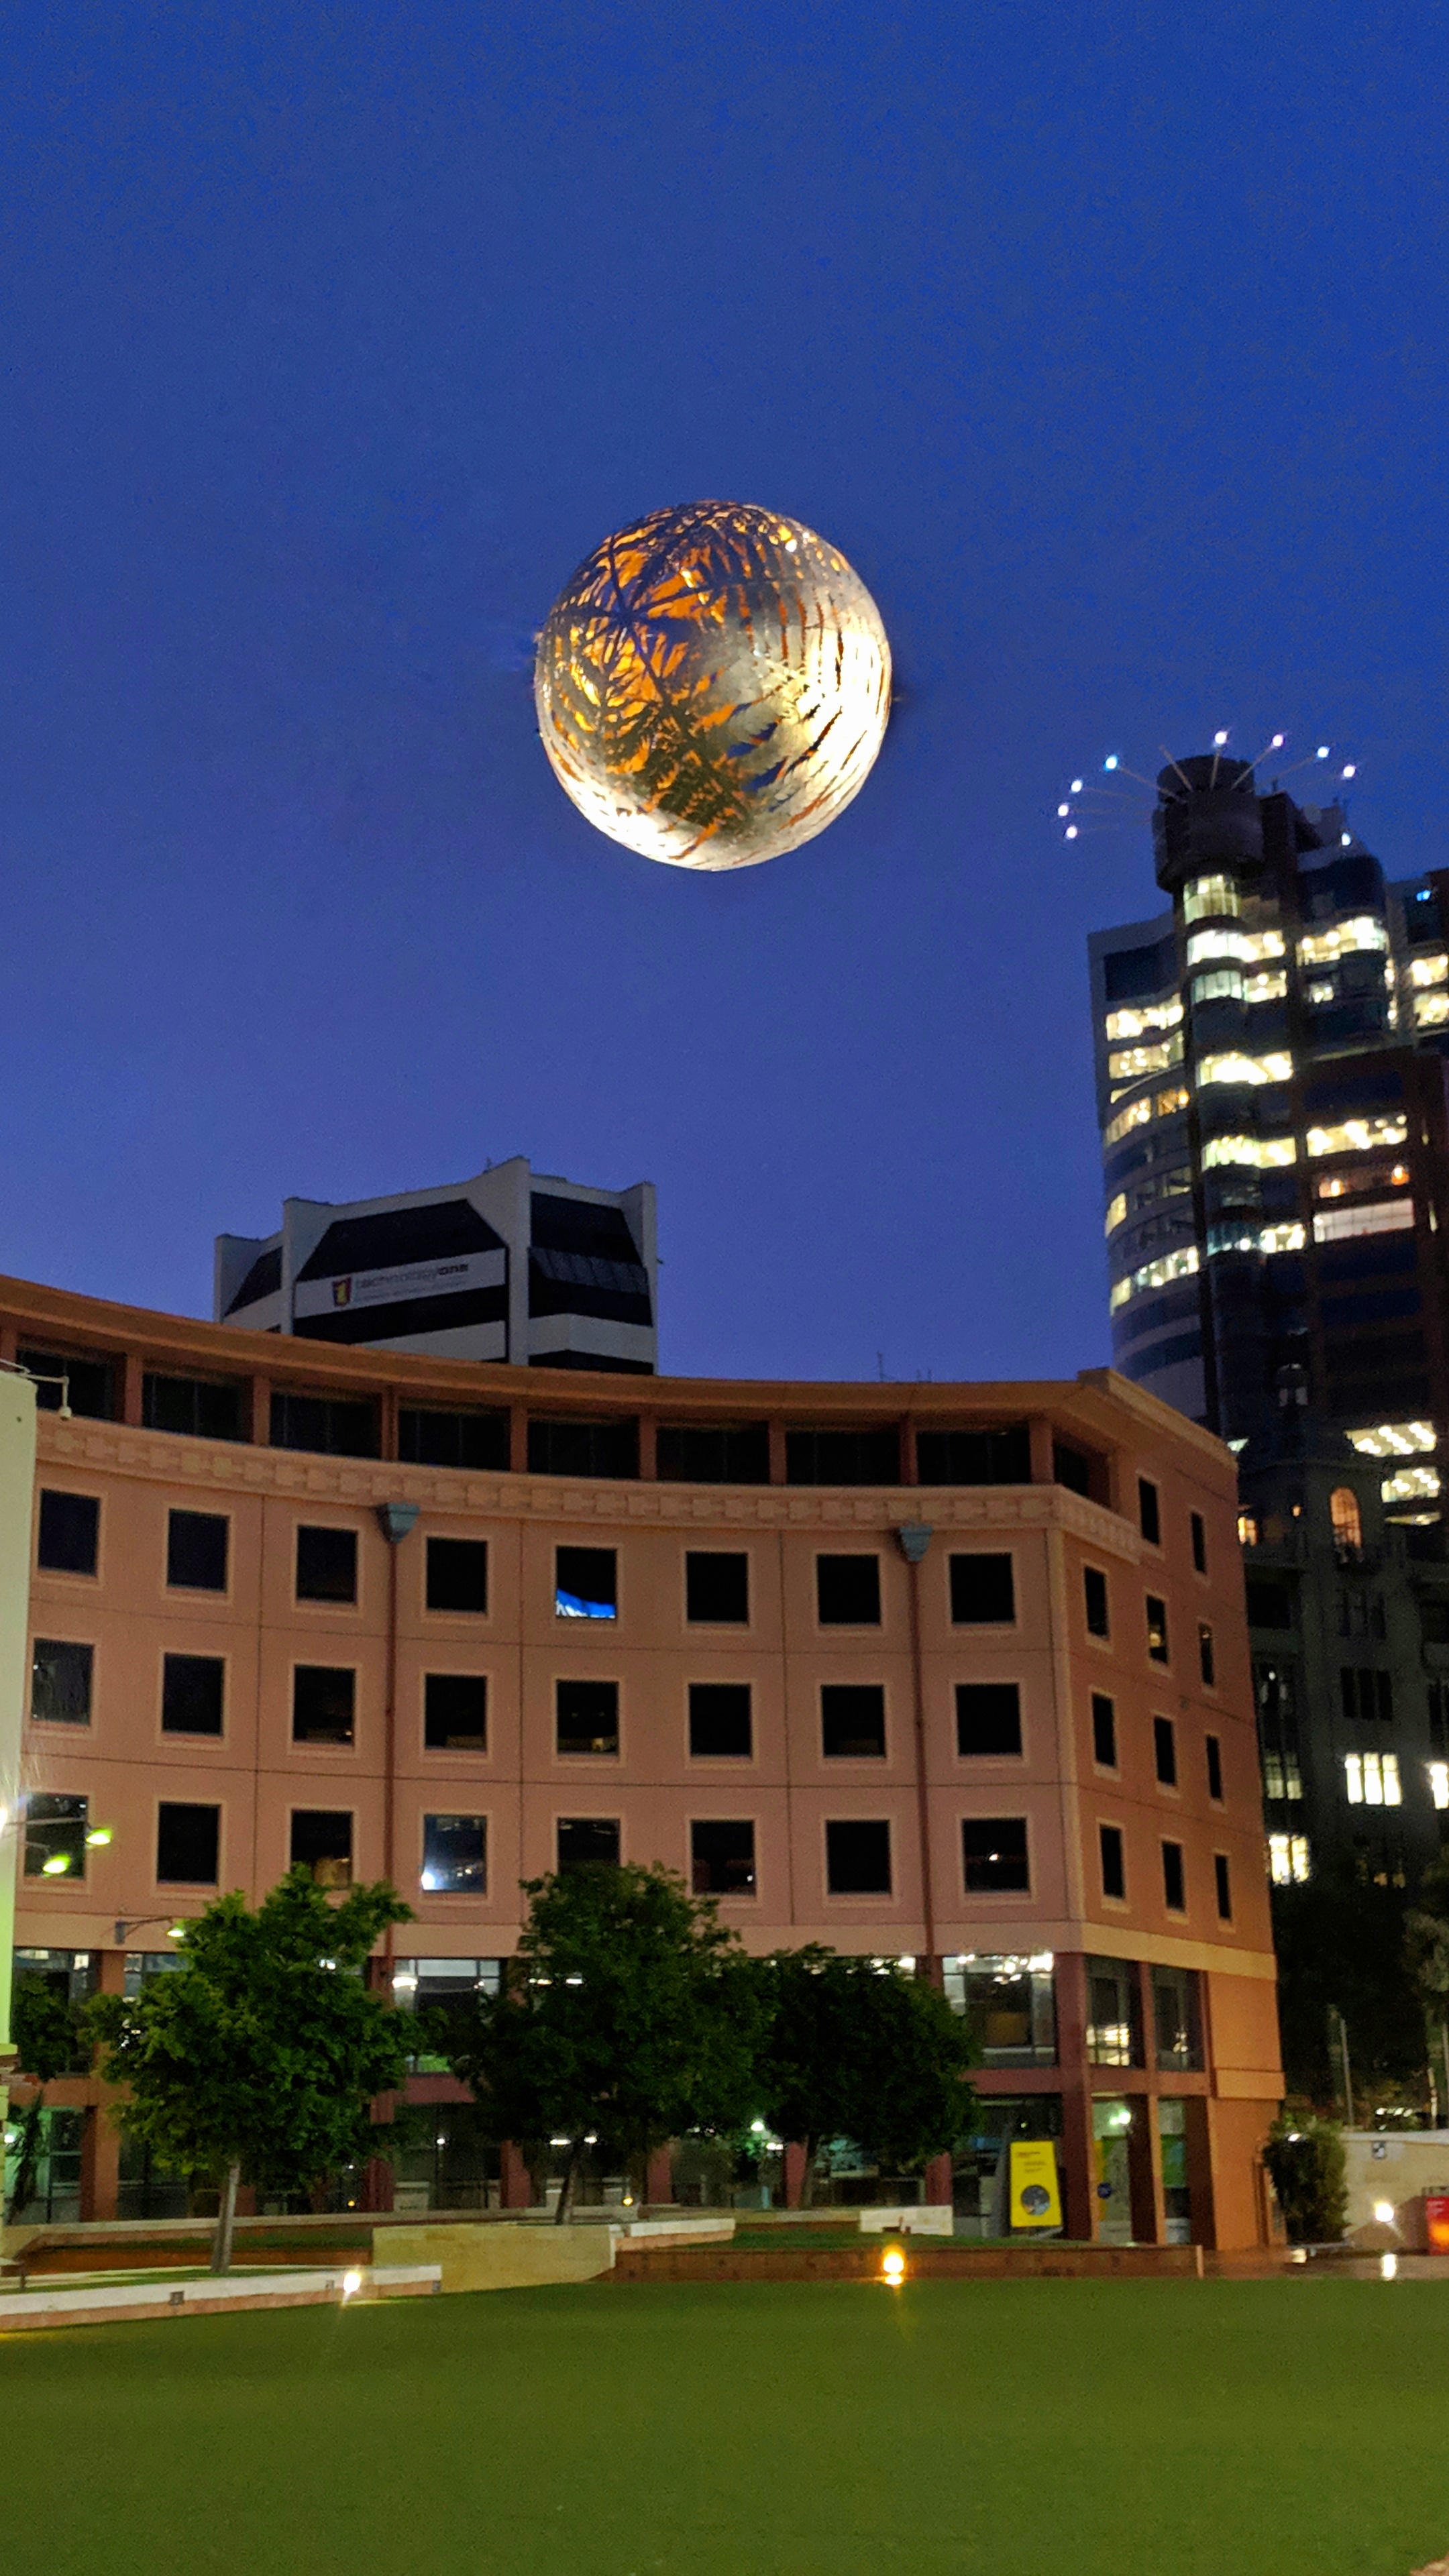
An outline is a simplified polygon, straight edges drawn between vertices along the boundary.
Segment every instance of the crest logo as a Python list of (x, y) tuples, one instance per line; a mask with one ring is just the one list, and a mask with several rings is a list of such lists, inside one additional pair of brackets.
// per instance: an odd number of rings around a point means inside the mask
[(332, 1283), (332, 1299), (335, 1307), (344, 1307), (350, 1304), (352, 1300), (353, 1278), (350, 1276), (336, 1279)]

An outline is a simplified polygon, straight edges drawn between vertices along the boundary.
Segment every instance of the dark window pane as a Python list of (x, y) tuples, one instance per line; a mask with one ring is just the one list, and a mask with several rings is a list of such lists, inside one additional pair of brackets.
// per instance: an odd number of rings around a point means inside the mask
[(1192, 1559), (1195, 1570), (1205, 1574), (1207, 1569), (1205, 1524), (1203, 1515), (1195, 1511), (1190, 1516)]
[(1136, 1969), (1124, 1962), (1090, 1956), (1087, 1962), (1088, 2008), (1087, 2053), (1089, 2063), (1139, 2066), (1144, 2061)]
[(1110, 1696), (1094, 1692), (1091, 1702), (1094, 1760), (1103, 1767), (1116, 1768), (1117, 1759), (1115, 1705)]
[(218, 1737), (223, 1733), (224, 1681), (225, 1666), (222, 1658), (169, 1653), (163, 1657), (162, 1730), (169, 1733)]
[(486, 1615), (488, 1607), (488, 1542), (429, 1536), (426, 1543), (426, 1606), (429, 1610), (472, 1615)]
[(697, 1896), (751, 1896), (756, 1892), (755, 1829), (751, 1820), (710, 1820), (694, 1820), (691, 1825), (691, 1886)]
[(227, 1516), (174, 1509), (168, 1514), (167, 1583), (169, 1587), (223, 1593), (227, 1590), (230, 1522)]
[(1088, 1455), (1062, 1443), (1055, 1443), (1053, 1451), (1053, 1470), (1056, 1483), (1085, 1497), (1090, 1497), (1092, 1484), (1092, 1461)]
[(705, 1624), (746, 1624), (749, 1618), (749, 1559), (747, 1554), (718, 1551), (686, 1551), (686, 1614), (689, 1621)]
[(752, 1755), (752, 1696), (749, 1684), (694, 1683), (689, 1686), (689, 1747), (692, 1758), (740, 1758)]
[(371, 1401), (277, 1391), (271, 1397), (270, 1445), (285, 1449), (346, 1456), (375, 1457), (379, 1454), (376, 1408)]
[(612, 1681), (565, 1679), (556, 1684), (557, 1751), (562, 1755), (616, 1755), (619, 1749), (618, 1684)]
[(1214, 1801), (1222, 1801), (1224, 1794), (1220, 1738), (1210, 1734), (1205, 1738), (1206, 1765), (1209, 1794)]
[[(67, 1399), (72, 1413), (83, 1418), (112, 1419), (114, 1415), (115, 1370), (111, 1361), (21, 1348), (16, 1353), (17, 1364), (41, 1382), (36, 1385), (36, 1410), (57, 1412)], [(53, 1381), (65, 1379), (65, 1386)]]
[(37, 1562), (40, 1569), (94, 1576), (98, 1559), (99, 1501), (92, 1497), (56, 1490), (43, 1490), (40, 1496)]
[(1230, 1862), (1228, 1855), (1219, 1853), (1214, 1856), (1215, 1886), (1217, 1910), (1219, 1918), (1224, 1921), (1231, 1921), (1233, 1913), (1231, 1889)]
[(528, 1423), (528, 1465), (531, 1473), (568, 1477), (636, 1478), (638, 1474), (638, 1425), (636, 1419), (567, 1421), (547, 1416), (535, 1416)]
[(620, 1823), (616, 1818), (596, 1818), (560, 1817), (557, 1826), (558, 1868), (561, 1872), (571, 1867), (594, 1863), (617, 1865), (620, 1858)]
[(294, 1671), (293, 1712), (293, 1740), (299, 1743), (350, 1745), (354, 1737), (355, 1673), (353, 1669), (300, 1665)]
[(890, 1826), (887, 1821), (840, 1820), (826, 1823), (827, 1889), (832, 1894), (887, 1894), (891, 1892), (891, 1859)]
[(989, 1485), (1031, 1482), (1029, 1429), (1025, 1423), (998, 1430), (923, 1432), (917, 1434), (917, 1474), (922, 1485)]
[(1019, 1686), (1015, 1682), (960, 1684), (956, 1685), (957, 1750), (961, 1756), (1017, 1756), (1022, 1750)]
[(156, 1877), (159, 1883), (185, 1883), (215, 1885), (218, 1877), (220, 1808), (215, 1805), (162, 1802), (158, 1810)]
[(1201, 1677), (1204, 1687), (1213, 1687), (1215, 1683), (1215, 1654), (1212, 1628), (1207, 1624), (1199, 1623), (1198, 1633)]
[(816, 1559), (818, 1616), (821, 1624), (856, 1625), (880, 1625), (881, 1616), (880, 1567), (878, 1555), (821, 1555)]
[(421, 1886), (428, 1893), (465, 1893), (480, 1896), (487, 1893), (486, 1817), (480, 1815), (438, 1814), (424, 1816)]
[(1102, 1891), (1105, 1897), (1121, 1900), (1125, 1898), (1125, 1863), (1123, 1835), (1121, 1829), (1113, 1825), (1103, 1824), (1099, 1827)]
[(353, 1605), (357, 1598), (357, 1535), (354, 1530), (302, 1525), (296, 1531), (296, 1598)]
[(1149, 1658), (1165, 1663), (1169, 1660), (1168, 1636), (1166, 1604), (1160, 1597), (1147, 1595), (1145, 1605)]
[(1026, 1819), (1019, 1817), (969, 1818), (962, 1822), (962, 1841), (966, 1892), (1028, 1891), (1030, 1886)]
[(1168, 1911), (1185, 1911), (1185, 1880), (1183, 1847), (1178, 1842), (1164, 1841), (1161, 1846), (1162, 1856), (1164, 1902)]
[(556, 1549), (555, 1612), (560, 1617), (610, 1621), (617, 1617), (618, 1599), (616, 1550), (569, 1546)]
[(351, 1811), (296, 1810), (291, 1819), (290, 1857), (292, 1864), (309, 1867), (316, 1884), (326, 1887), (345, 1887), (351, 1885), (353, 1820)]
[(500, 1412), (450, 1412), (402, 1406), (398, 1418), (398, 1454), (401, 1462), (482, 1471), (507, 1471), (510, 1455), (508, 1415)]
[(1173, 1786), (1178, 1784), (1175, 1729), (1173, 1720), (1158, 1715), (1153, 1721), (1154, 1751), (1156, 1778), (1162, 1785)]
[(949, 1559), (951, 1619), (956, 1624), (1012, 1623), (1015, 1619), (1013, 1561), (1009, 1553), (992, 1554), (952, 1554)]
[(1109, 1634), (1108, 1594), (1106, 1577), (1099, 1569), (1088, 1566), (1083, 1572), (1085, 1618), (1088, 1631), (1092, 1635), (1104, 1638)]
[(1251, 1626), (1287, 1629), (1294, 1624), (1294, 1594), (1288, 1585), (1250, 1574), (1246, 1579), (1247, 1618)]
[(1197, 1976), (1191, 1970), (1157, 1965), (1151, 1969), (1152, 1996), (1156, 2034), (1157, 2063), (1160, 2070), (1180, 2072), (1202, 2071), (1203, 2058)]
[(791, 1430), (786, 1433), (786, 1482), (803, 1485), (897, 1485), (900, 1481), (900, 1441), (895, 1427), (884, 1430)]
[(885, 1756), (885, 1695), (883, 1685), (824, 1685), (821, 1690), (823, 1755), (827, 1758), (880, 1758)]
[(1138, 1477), (1139, 1514), (1141, 1532), (1146, 1543), (1160, 1545), (1160, 1512), (1158, 1488), (1150, 1479)]
[(1393, 1721), (1393, 1685), (1391, 1672), (1380, 1670), (1375, 1676), (1377, 1715), (1381, 1721)]
[(243, 1408), (244, 1387), (238, 1381), (218, 1382), (146, 1372), (143, 1377), (142, 1416), (143, 1426), (179, 1435), (234, 1441), (246, 1438)]
[(31, 1792), (24, 1799), (24, 1876), (82, 1880), (86, 1877), (88, 1799), (82, 1794)]
[(94, 1650), (91, 1644), (35, 1639), (32, 1651), (31, 1716), (39, 1722), (88, 1724), (91, 1718)]
[(660, 1423), (656, 1436), (656, 1472), (660, 1481), (767, 1484), (770, 1476), (768, 1427), (764, 1424), (697, 1427)]
[(428, 1673), (424, 1682), (425, 1745), (431, 1749), (485, 1751), (487, 1738), (487, 1683), (484, 1675)]

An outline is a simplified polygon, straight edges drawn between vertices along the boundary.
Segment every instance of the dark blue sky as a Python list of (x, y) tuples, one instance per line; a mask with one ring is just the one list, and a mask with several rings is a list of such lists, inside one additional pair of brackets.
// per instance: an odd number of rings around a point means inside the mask
[[(1058, 788), (1110, 748), (1154, 768), (1158, 742), (1340, 739), (1363, 764), (1354, 819), (1396, 874), (1444, 857), (1446, 265), (1443, 16), (1416, 6), (1103, 5), (605, 5), (67, 7), (11, 17), (0, 100), (5, 680), (0, 767), (0, 1268), (82, 1289), (204, 1313), (214, 1230), (267, 1231), (286, 1192), (334, 1199), (435, 1183), (516, 1151), (582, 1181), (660, 1186), (665, 1366), (734, 1373), (1000, 1375), (1069, 1372), (1107, 1349), (1083, 936), (1155, 905), (1145, 829), (1060, 843)], [(844, 820), (798, 855), (719, 880), (653, 866), (594, 835), (563, 801), (534, 737), (528, 642), (571, 567), (605, 532), (651, 506), (714, 494), (798, 515), (848, 552), (891, 629), (904, 699), (877, 773)]]

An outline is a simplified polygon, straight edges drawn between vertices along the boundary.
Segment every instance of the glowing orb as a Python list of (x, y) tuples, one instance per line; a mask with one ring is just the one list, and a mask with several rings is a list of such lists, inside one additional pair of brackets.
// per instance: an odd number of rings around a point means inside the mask
[(578, 809), (605, 834), (650, 859), (707, 872), (771, 860), (821, 833), (858, 792), (878, 755), (889, 716), (891, 656), (880, 614), (864, 585), (836, 549), (799, 523), (750, 505), (704, 502), (657, 512), (606, 540), (578, 569), (556, 602), (539, 639), (534, 687), (541, 735), (554, 772)]

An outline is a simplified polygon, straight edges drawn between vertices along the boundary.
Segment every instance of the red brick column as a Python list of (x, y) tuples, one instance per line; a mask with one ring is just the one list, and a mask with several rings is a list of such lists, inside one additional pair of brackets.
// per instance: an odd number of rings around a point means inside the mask
[(944, 2153), (928, 2160), (924, 2172), (923, 2195), (925, 2202), (930, 2206), (951, 2205), (953, 2201), (953, 2162), (950, 2154)]
[(118, 2196), (121, 2137), (104, 2105), (95, 2105), (85, 2112), (82, 2133), (81, 2168), (81, 2215), (86, 2220), (114, 2221), (118, 2215)]
[(807, 2163), (807, 2148), (801, 2142), (786, 2142), (784, 2152), (785, 2196), (787, 2209), (797, 2209), (801, 2206)]
[(532, 2204), (532, 2186), (530, 2174), (520, 2149), (511, 2141), (503, 2141), (500, 2152), (500, 2205), (506, 2209), (529, 2208)]
[(394, 2169), (386, 2157), (373, 2157), (368, 2159), (363, 2169), (361, 2195), (361, 2205), (364, 2210), (374, 2213), (388, 2213), (394, 2208)]
[(672, 2203), (674, 2196), (671, 2150), (666, 2147), (651, 2154), (648, 2160), (645, 2193), (646, 2205)]
[(1066, 2235), (1076, 2240), (1095, 2241), (1097, 2233), (1096, 2162), (1093, 2132), (1090, 2070), (1086, 2061), (1087, 1991), (1085, 1955), (1059, 1952), (1056, 1957), (1056, 2002), (1063, 2113), (1062, 2161), (1064, 2166)]

